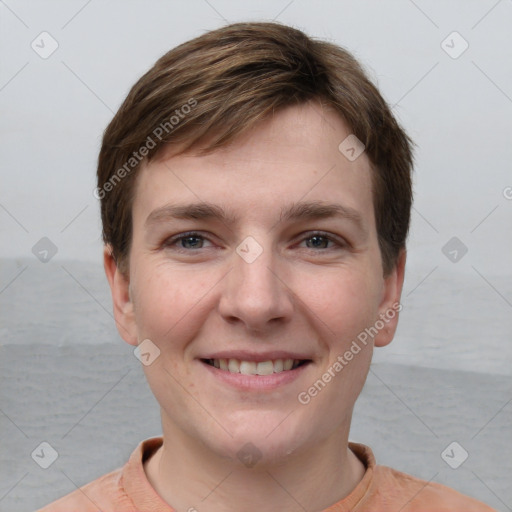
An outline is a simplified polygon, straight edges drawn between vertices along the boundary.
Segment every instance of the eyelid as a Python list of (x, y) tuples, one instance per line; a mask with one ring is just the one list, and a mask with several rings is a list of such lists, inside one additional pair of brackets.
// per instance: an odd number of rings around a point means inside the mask
[[(191, 237), (197, 237), (207, 241), (213, 243), (206, 235), (198, 231), (189, 231), (187, 232), (183, 232), (164, 239), (161, 244), (162, 248), (171, 247), (175, 247), (176, 250), (181, 251), (189, 252), (193, 252), (193, 250), (177, 247), (176, 244), (182, 240)], [(196, 249), (197, 252), (200, 249)], [(205, 248), (200, 248), (201, 249)]]
[[(314, 230), (302, 233), (301, 233), (300, 237), (299, 242), (302, 242), (311, 238), (315, 236), (319, 236), (324, 238), (332, 242), (341, 248), (349, 245), (348, 241), (345, 239), (328, 232), (317, 230)], [(326, 251), (330, 249), (322, 249)]]
[[(187, 232), (179, 233), (170, 237), (165, 239), (162, 243), (162, 247), (176, 247), (177, 250), (188, 252), (193, 252), (201, 249), (205, 249), (204, 247), (199, 249), (188, 249), (177, 247), (176, 244), (182, 240), (191, 237), (197, 237), (212, 243), (209, 237), (203, 233), (198, 231), (189, 231)], [(315, 236), (320, 236), (335, 244), (339, 248), (347, 247), (349, 244), (346, 240), (328, 232), (316, 230), (300, 233), (297, 243), (301, 243)], [(329, 249), (320, 249), (318, 250), (306, 248), (315, 252), (324, 252), (329, 250)], [(332, 250), (337, 248), (335, 247), (330, 249)]]

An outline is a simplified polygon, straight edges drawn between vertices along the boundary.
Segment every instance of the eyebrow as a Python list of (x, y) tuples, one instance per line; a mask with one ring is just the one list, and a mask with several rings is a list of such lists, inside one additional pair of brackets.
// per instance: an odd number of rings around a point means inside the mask
[[(278, 222), (303, 221), (331, 218), (344, 218), (354, 223), (361, 230), (366, 233), (367, 229), (362, 214), (353, 208), (334, 203), (326, 203), (318, 201), (294, 203), (282, 209)], [(218, 205), (206, 202), (198, 202), (184, 205), (166, 205), (156, 209), (149, 214), (145, 222), (146, 227), (163, 222), (168, 222), (174, 219), (189, 220), (217, 220), (228, 225), (236, 224), (236, 217), (232, 212), (228, 212)]]

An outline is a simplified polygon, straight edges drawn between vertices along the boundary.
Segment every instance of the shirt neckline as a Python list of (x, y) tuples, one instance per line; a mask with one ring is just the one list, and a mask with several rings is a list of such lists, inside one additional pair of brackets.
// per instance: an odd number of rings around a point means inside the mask
[[(121, 479), (121, 484), (127, 495), (132, 501), (137, 510), (157, 510), (161, 512), (176, 512), (173, 508), (162, 499), (150, 483), (144, 470), (144, 462), (154, 454), (156, 450), (162, 446), (164, 440), (162, 436), (158, 436), (141, 441), (132, 454), (122, 470)], [(363, 464), (365, 468), (364, 476), (350, 494), (341, 500), (325, 509), (323, 512), (343, 512), (352, 510), (362, 502), (369, 491), (373, 478), (376, 462), (372, 450), (367, 446), (359, 443), (349, 442), (349, 448)]]

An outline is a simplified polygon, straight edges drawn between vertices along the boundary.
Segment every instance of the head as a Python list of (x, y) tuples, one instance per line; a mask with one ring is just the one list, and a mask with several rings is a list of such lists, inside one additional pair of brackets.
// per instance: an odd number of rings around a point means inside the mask
[[(190, 436), (217, 453), (232, 456), (248, 441), (259, 447), (263, 457), (277, 458), (322, 442), (348, 426), (355, 401), (364, 383), (374, 346), (390, 343), (396, 328), (405, 261), (405, 246), (411, 210), (411, 144), (374, 85), (368, 79), (357, 61), (345, 50), (328, 42), (312, 40), (299, 30), (273, 23), (239, 23), (209, 32), (168, 52), (135, 84), (105, 132), (99, 158), (97, 195), (101, 200), (106, 273), (112, 289), (116, 321), (123, 339), (135, 346), (147, 338), (161, 353), (144, 371), (161, 406), (164, 428)], [(216, 367), (221, 359), (247, 360), (247, 371), (268, 371), (268, 365), (256, 365), (270, 358), (276, 372), (287, 355), (299, 361), (300, 367), (282, 372), (279, 386), (262, 376), (257, 390), (248, 382), (231, 382), (231, 373)], [(354, 159), (342, 152), (346, 140), (364, 145), (364, 152)]]

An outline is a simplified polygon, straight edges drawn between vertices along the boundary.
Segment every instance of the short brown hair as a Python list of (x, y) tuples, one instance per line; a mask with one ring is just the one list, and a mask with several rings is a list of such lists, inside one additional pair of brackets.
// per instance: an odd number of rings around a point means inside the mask
[(207, 153), (225, 145), (272, 113), (287, 106), (318, 100), (335, 110), (365, 147), (365, 151), (372, 165), (373, 202), (384, 273), (388, 274), (396, 264), (400, 250), (404, 248), (409, 227), (412, 202), (412, 143), (397, 122), (385, 101), (351, 54), (335, 44), (310, 38), (300, 30), (276, 23), (252, 22), (233, 24), (208, 32), (173, 49), (160, 58), (151, 69), (137, 81), (105, 131), (98, 160), (96, 196), (100, 198), (104, 242), (109, 245), (120, 269), (127, 269), (132, 233), (132, 206), (136, 173), (142, 162), (149, 162), (164, 148), (176, 145), (182, 153), (195, 148)]

